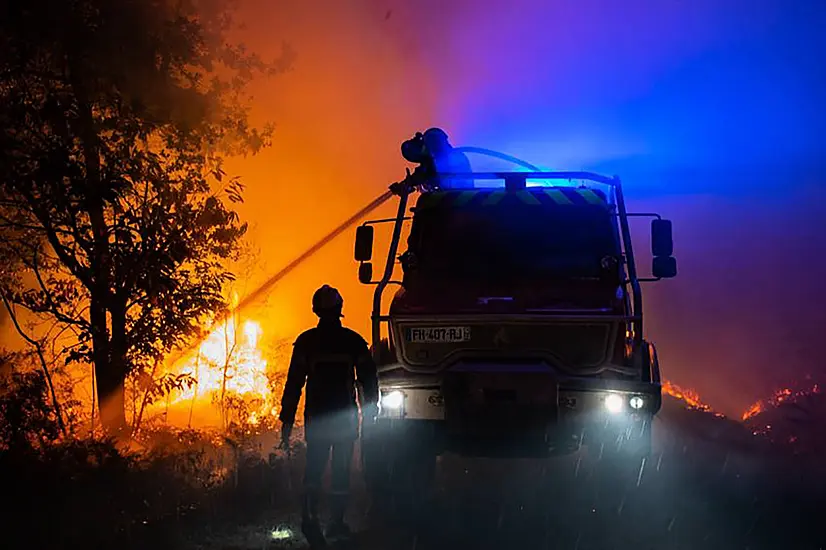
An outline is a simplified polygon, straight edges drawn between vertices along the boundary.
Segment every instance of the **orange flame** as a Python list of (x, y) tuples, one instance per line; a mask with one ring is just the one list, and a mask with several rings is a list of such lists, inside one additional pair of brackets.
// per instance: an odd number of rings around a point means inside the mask
[(271, 395), (266, 374), (267, 362), (258, 346), (262, 330), (260, 324), (254, 321), (248, 320), (243, 323), (242, 328), (238, 331), (235, 318), (229, 318), (208, 336), (200, 346), (196, 355), (184, 364), (177, 372), (182, 373), (189, 373), (197, 380), (197, 384), (186, 390), (179, 392), (173, 402), (191, 399), (197, 394), (204, 395), (218, 391), (232, 392), (241, 396), (252, 395), (258, 397), (267, 398)]
[(776, 407), (785, 402), (794, 402), (800, 398), (812, 394), (818, 394), (820, 390), (819, 386), (816, 382), (811, 388), (795, 391), (789, 388), (782, 388), (778, 390), (767, 400), (760, 400), (754, 403), (743, 413), (742, 418), (743, 421), (749, 420), (770, 408)]
[(669, 381), (664, 381), (662, 385), (663, 392), (682, 401), (690, 408), (706, 412), (714, 413), (718, 416), (722, 416), (722, 415), (713, 411), (711, 407), (704, 403), (697, 392), (691, 389), (683, 388)]
[(258, 426), (264, 416), (274, 413), (274, 398), (267, 374), (268, 362), (259, 346), (263, 332), (260, 324), (252, 320), (243, 320), (233, 315), (223, 321), (201, 343), (195, 354), (173, 366), (167, 371), (174, 375), (190, 374), (196, 382), (188, 388), (173, 391), (166, 404), (171, 407), (186, 404), (211, 405), (225, 396), (234, 396), (252, 404), (246, 420), (251, 426)]
[(762, 401), (757, 401), (750, 406), (742, 415), (741, 420), (745, 421), (761, 413), (766, 409)]

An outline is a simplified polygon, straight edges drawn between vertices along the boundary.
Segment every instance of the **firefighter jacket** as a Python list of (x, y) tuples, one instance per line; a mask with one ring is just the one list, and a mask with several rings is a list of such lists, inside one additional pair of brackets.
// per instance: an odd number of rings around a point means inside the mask
[(378, 399), (377, 369), (365, 340), (357, 333), (342, 326), (338, 319), (320, 321), (317, 327), (302, 333), (295, 342), (281, 404), (280, 420), (286, 424), (293, 424), (303, 388), (306, 383), (305, 410), (305, 438), (318, 437), (325, 439), (356, 439), (358, 435), (358, 416), (356, 382), (362, 386), (363, 406), (376, 404)]
[[(442, 154), (433, 158), (435, 170), (437, 174), (448, 173), (469, 173), (473, 171), (468, 157), (463, 153), (451, 148)], [(462, 189), (474, 189), (474, 181), (471, 179), (438, 178), (439, 182), (439, 188), (443, 190)]]

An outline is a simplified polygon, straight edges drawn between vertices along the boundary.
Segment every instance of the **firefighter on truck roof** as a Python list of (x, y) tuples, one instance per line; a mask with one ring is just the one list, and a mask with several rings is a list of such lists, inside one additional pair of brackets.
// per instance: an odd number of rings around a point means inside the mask
[(472, 169), (469, 159), (465, 154), (452, 146), (446, 132), (440, 128), (433, 127), (422, 133), (418, 133), (411, 139), (402, 144), (402, 155), (408, 161), (427, 166), (427, 172), (434, 175), (439, 188), (443, 190), (458, 189), (474, 189), (474, 183), (472, 179), (458, 178), (438, 178), (437, 174), (456, 173), (471, 173)]
[(295, 342), (281, 404), (282, 446), (287, 448), (302, 390), (306, 383), (305, 416), (306, 457), (302, 509), (302, 530), (312, 547), (323, 546), (325, 541), (320, 525), (318, 512), (322, 479), (332, 449), (330, 504), (331, 522), (327, 531), (327, 537), (345, 536), (350, 533), (344, 517), (348, 501), (351, 464), (355, 442), (358, 438), (358, 408), (356, 400), (356, 381), (361, 385), (363, 398), (362, 409), (365, 421), (375, 419), (377, 412), (378, 389), (377, 368), (365, 340), (357, 333), (341, 325), (343, 298), (335, 288), (325, 285), (315, 292), (312, 299), (313, 311), (319, 318), (318, 326), (302, 333)]

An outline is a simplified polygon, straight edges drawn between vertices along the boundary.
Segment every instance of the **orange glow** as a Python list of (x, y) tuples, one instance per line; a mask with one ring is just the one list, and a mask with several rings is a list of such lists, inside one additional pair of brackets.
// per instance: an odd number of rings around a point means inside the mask
[[(441, 124), (461, 142), (458, 129), (438, 113), (439, 101), (431, 65), (410, 56), (404, 38), (415, 38), (401, 22), (399, 8), (391, 21), (385, 21), (386, 7), (368, 3), (322, 2), (324, 17), (319, 17), (319, 4), (311, 2), (278, 3), (255, 0), (242, 3), (237, 39), (267, 60), (280, 58), (284, 41), (297, 53), (291, 71), (252, 83), (251, 124), (275, 123), (277, 127), (272, 146), (253, 157), (227, 158), (227, 173), (240, 176), (246, 186), (243, 204), (235, 206), (242, 219), (250, 222), (249, 240), (260, 246), (260, 260), (241, 294), (245, 296), (405, 175), (407, 164), (398, 152), (402, 141), (431, 125)], [(350, 229), (274, 287), (262, 304), (261, 311), (244, 310), (269, 332), (273, 326), (268, 318), (277, 311), (277, 331), (293, 337), (316, 323), (309, 303), (314, 290), (326, 283), (339, 288), (345, 300), (345, 325), (363, 334), (369, 334), (372, 288), (359, 283), (353, 253), (354, 228)], [(376, 229), (376, 269), (384, 264), (391, 227), (385, 224)], [(392, 200), (368, 217), (376, 219), (394, 216), (398, 201)]]
[(267, 363), (257, 345), (262, 332), (260, 325), (256, 322), (248, 320), (243, 323), (241, 330), (236, 330), (236, 318), (230, 318), (210, 334), (200, 346), (198, 354), (185, 363), (180, 369), (176, 369), (176, 374), (190, 373), (198, 382), (196, 385), (179, 393), (172, 403), (192, 399), (196, 393), (203, 395), (218, 391), (233, 392), (241, 396), (252, 395), (263, 398), (269, 398), (270, 394), (266, 373)]
[[(197, 424), (214, 423), (216, 414), (223, 412), (223, 421), (227, 424), (226, 400), (230, 398), (242, 401), (246, 407), (238, 411), (245, 416), (238, 419), (254, 427), (260, 426), (262, 419), (275, 412), (275, 399), (268, 374), (268, 361), (265, 357), (260, 346), (263, 331), (259, 322), (252, 320), (243, 320), (235, 315), (225, 320), (206, 337), (195, 353), (168, 368), (168, 373), (175, 375), (190, 374), (197, 382), (188, 388), (173, 391), (164, 403), (155, 403), (154, 409), (164, 405), (170, 410), (188, 411), (197, 407), (199, 411)], [(170, 422), (176, 424), (183, 422), (176, 418)]]

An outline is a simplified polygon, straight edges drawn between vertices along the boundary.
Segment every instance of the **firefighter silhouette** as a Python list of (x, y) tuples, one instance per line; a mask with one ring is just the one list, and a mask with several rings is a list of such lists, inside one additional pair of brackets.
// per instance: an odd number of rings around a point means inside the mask
[(377, 370), (365, 340), (357, 333), (341, 325), (343, 298), (335, 288), (325, 285), (315, 292), (312, 300), (314, 313), (320, 318), (317, 326), (302, 333), (295, 342), (281, 404), (282, 446), (288, 446), (297, 408), (303, 388), (306, 384), (305, 423), (306, 456), (302, 510), (302, 530), (312, 546), (324, 545), (324, 536), (320, 527), (319, 512), (322, 478), (332, 451), (330, 504), (331, 520), (326, 536), (335, 537), (349, 535), (349, 529), (344, 520), (348, 500), (350, 483), (350, 470), (355, 442), (358, 438), (358, 414), (356, 383), (362, 385), (362, 408), (366, 421), (376, 417), (378, 393)]

